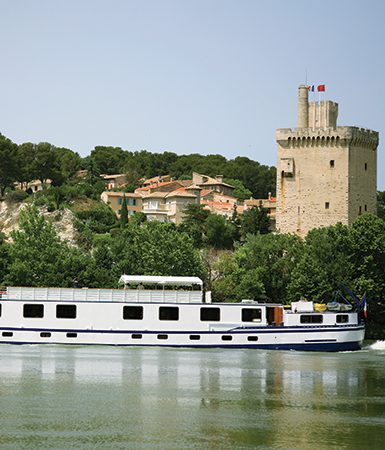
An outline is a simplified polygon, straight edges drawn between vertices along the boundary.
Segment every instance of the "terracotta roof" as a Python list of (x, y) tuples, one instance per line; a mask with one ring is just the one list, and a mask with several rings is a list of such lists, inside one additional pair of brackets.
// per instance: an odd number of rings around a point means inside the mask
[(221, 209), (230, 210), (234, 208), (234, 204), (230, 203), (218, 202), (212, 201), (208, 201), (204, 200), (203, 199), (202, 204), (215, 208), (213, 209)]
[(107, 191), (102, 192), (104, 193), (111, 197), (122, 197), (124, 196), (128, 198), (141, 198), (140, 194), (132, 193), (121, 192)]
[(201, 193), (201, 197), (203, 197), (213, 192), (215, 192), (211, 189), (202, 189)]
[(158, 192), (154, 192), (143, 196), (143, 199), (152, 198), (165, 198), (169, 193), (170, 192), (159, 191)]
[[(137, 187), (136, 191), (147, 191), (152, 189), (169, 185), (173, 183), (175, 183), (178, 181), (166, 181), (168, 182), (163, 182), (155, 183), (149, 186), (138, 188)], [(178, 182), (180, 183), (179, 180)]]
[(184, 188), (180, 188), (167, 194), (167, 197), (184, 197), (193, 198), (197, 198), (197, 196), (191, 193), (187, 192)]
[(171, 177), (168, 175), (161, 175), (157, 176), (147, 179), (143, 181), (143, 184), (150, 184), (161, 182), (164, 178)]

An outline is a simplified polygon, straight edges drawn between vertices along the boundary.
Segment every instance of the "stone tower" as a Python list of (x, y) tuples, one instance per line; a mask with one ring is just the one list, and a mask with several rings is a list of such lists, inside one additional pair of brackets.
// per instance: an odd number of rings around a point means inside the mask
[(276, 135), (278, 147), (277, 182), (277, 229), (285, 233), (295, 233), (304, 237), (310, 229), (341, 223), (351, 225), (358, 216), (366, 212), (376, 214), (376, 184), (378, 132), (350, 126), (337, 126), (338, 104), (332, 101), (308, 102), (308, 86), (300, 85), (298, 97), (298, 127), (294, 129), (278, 129)]

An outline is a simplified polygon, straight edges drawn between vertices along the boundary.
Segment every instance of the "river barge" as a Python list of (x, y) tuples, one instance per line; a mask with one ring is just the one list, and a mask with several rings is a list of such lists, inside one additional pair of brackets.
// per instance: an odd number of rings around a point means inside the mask
[(177, 277), (131, 276), (123, 275), (119, 281), (124, 289), (45, 288), (7, 287), (0, 295), (0, 343), (25, 344), (55, 344), (140, 346), (249, 348), (322, 351), (351, 351), (360, 349), (364, 338), (365, 328), (356, 311), (317, 311), (311, 301), (293, 302), (289, 308), (279, 304), (260, 303), (252, 300), (244, 300), (238, 303), (212, 303), (209, 292), (204, 293), (202, 281), (196, 277)]

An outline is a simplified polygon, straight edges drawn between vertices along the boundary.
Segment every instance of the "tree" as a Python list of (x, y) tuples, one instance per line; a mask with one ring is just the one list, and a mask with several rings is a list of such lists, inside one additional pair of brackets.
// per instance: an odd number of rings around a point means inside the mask
[(60, 241), (52, 225), (41, 215), (36, 207), (32, 205), (24, 209), (20, 215), (19, 223), (20, 229), (11, 233), (13, 241), (9, 249), (10, 263), (8, 268), (9, 272), (4, 279), (6, 283), (12, 285), (35, 286), (71, 286), (74, 277), (81, 277), (82, 270), (88, 266), (89, 262), (85, 254), (76, 249), (71, 248), (64, 242)]
[(67, 181), (76, 174), (76, 172), (80, 169), (81, 159), (78, 153), (76, 153), (69, 149), (65, 148), (55, 148), (56, 159), (58, 163), (63, 178)]
[(385, 331), (385, 273), (384, 269), (385, 265), (385, 221), (371, 214), (364, 214), (355, 221), (351, 229), (350, 236), (352, 271), (352, 277), (353, 281), (352, 286), (353, 291), (361, 298), (365, 293), (368, 303), (369, 319), (368, 323), (369, 333), (366, 334), (374, 338), (383, 338)]
[(332, 300), (336, 292), (341, 290), (341, 286), (344, 284), (352, 287), (352, 272), (350, 234), (350, 230), (348, 226), (340, 224), (324, 228), (314, 229), (309, 232), (305, 240), (303, 251), (297, 265), (293, 270), (291, 279), (288, 290), (288, 299), (292, 301), (298, 300), (302, 296), (307, 298), (316, 302), (327, 302)]
[(235, 187), (233, 194), (236, 198), (243, 201), (252, 197), (252, 192), (247, 188), (245, 186), (240, 180), (236, 179), (234, 179), (226, 178), (224, 181), (229, 184)]
[(385, 220), (385, 191), (378, 191), (377, 194), (377, 211), (378, 217), (379, 217), (384, 220)]
[(3, 196), (7, 187), (12, 187), (14, 182), (19, 178), (18, 168), (17, 164), (18, 160), (17, 155), (17, 145), (7, 138), (0, 134), (0, 196)]
[(228, 249), (232, 248), (233, 244), (233, 240), (236, 230), (234, 226), (224, 217), (217, 214), (210, 214), (207, 218), (205, 222), (205, 243), (209, 246), (211, 246), (217, 249)]
[(92, 159), (95, 164), (96, 169), (98, 174), (113, 174), (122, 173), (127, 155), (127, 152), (123, 151), (120, 147), (115, 147), (97, 146), (91, 152), (90, 158)]
[(269, 234), (263, 235), (259, 234), (253, 235), (249, 234), (244, 244), (237, 247), (230, 260), (220, 261), (218, 267), (219, 275), (214, 285), (215, 289), (218, 285), (234, 287), (231, 299), (239, 301), (243, 298), (252, 298), (257, 299), (263, 297), (268, 301), (281, 303), (287, 299), (288, 286), (291, 280), (292, 272), (296, 266), (302, 252), (302, 242), (299, 237), (292, 235)]
[(255, 234), (259, 233), (261, 234), (265, 234), (269, 232), (270, 225), (270, 221), (266, 209), (261, 206), (258, 207), (254, 206), (245, 210), (240, 219), (241, 229), (241, 235), (244, 240), (248, 234)]
[(125, 195), (123, 195), (123, 199), (121, 207), (120, 219), (120, 223), (121, 227), (124, 227), (128, 222), (128, 214), (127, 203)]
[(23, 185), (27, 186), (29, 182), (34, 181), (37, 177), (36, 168), (34, 163), (36, 155), (36, 147), (34, 143), (29, 142), (18, 145), (18, 154), (17, 158), (19, 170), (18, 171), (18, 181)]
[(139, 224), (131, 220), (126, 227), (115, 236), (111, 245), (111, 250), (115, 264), (111, 269), (115, 279), (119, 278), (122, 273), (131, 274), (196, 276), (205, 277), (205, 272), (199, 254), (188, 235), (177, 230), (173, 223), (162, 223), (155, 221), (149, 221)]
[(180, 230), (188, 234), (192, 238), (194, 243), (196, 247), (200, 247), (203, 245), (206, 228), (205, 223), (210, 214), (210, 212), (204, 209), (204, 206), (199, 204), (190, 203), (186, 207), (183, 212), (184, 215), (183, 219), (183, 223), (179, 226)]
[(32, 167), (33, 172), (41, 182), (43, 185), (49, 179), (53, 180), (61, 178), (59, 169), (58, 160), (57, 160), (54, 146), (51, 144), (46, 142), (42, 142), (37, 144), (35, 150), (35, 157), (33, 162)]

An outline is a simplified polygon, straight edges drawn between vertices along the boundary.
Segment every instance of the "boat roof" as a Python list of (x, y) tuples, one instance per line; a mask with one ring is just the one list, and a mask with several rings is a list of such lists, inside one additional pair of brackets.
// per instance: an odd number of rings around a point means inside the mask
[(193, 285), (198, 285), (203, 286), (203, 281), (198, 277), (193, 277), (171, 276), (159, 276), (137, 275), (122, 275), (119, 280), (119, 284), (149, 284), (172, 285), (182, 285), (186, 286)]

